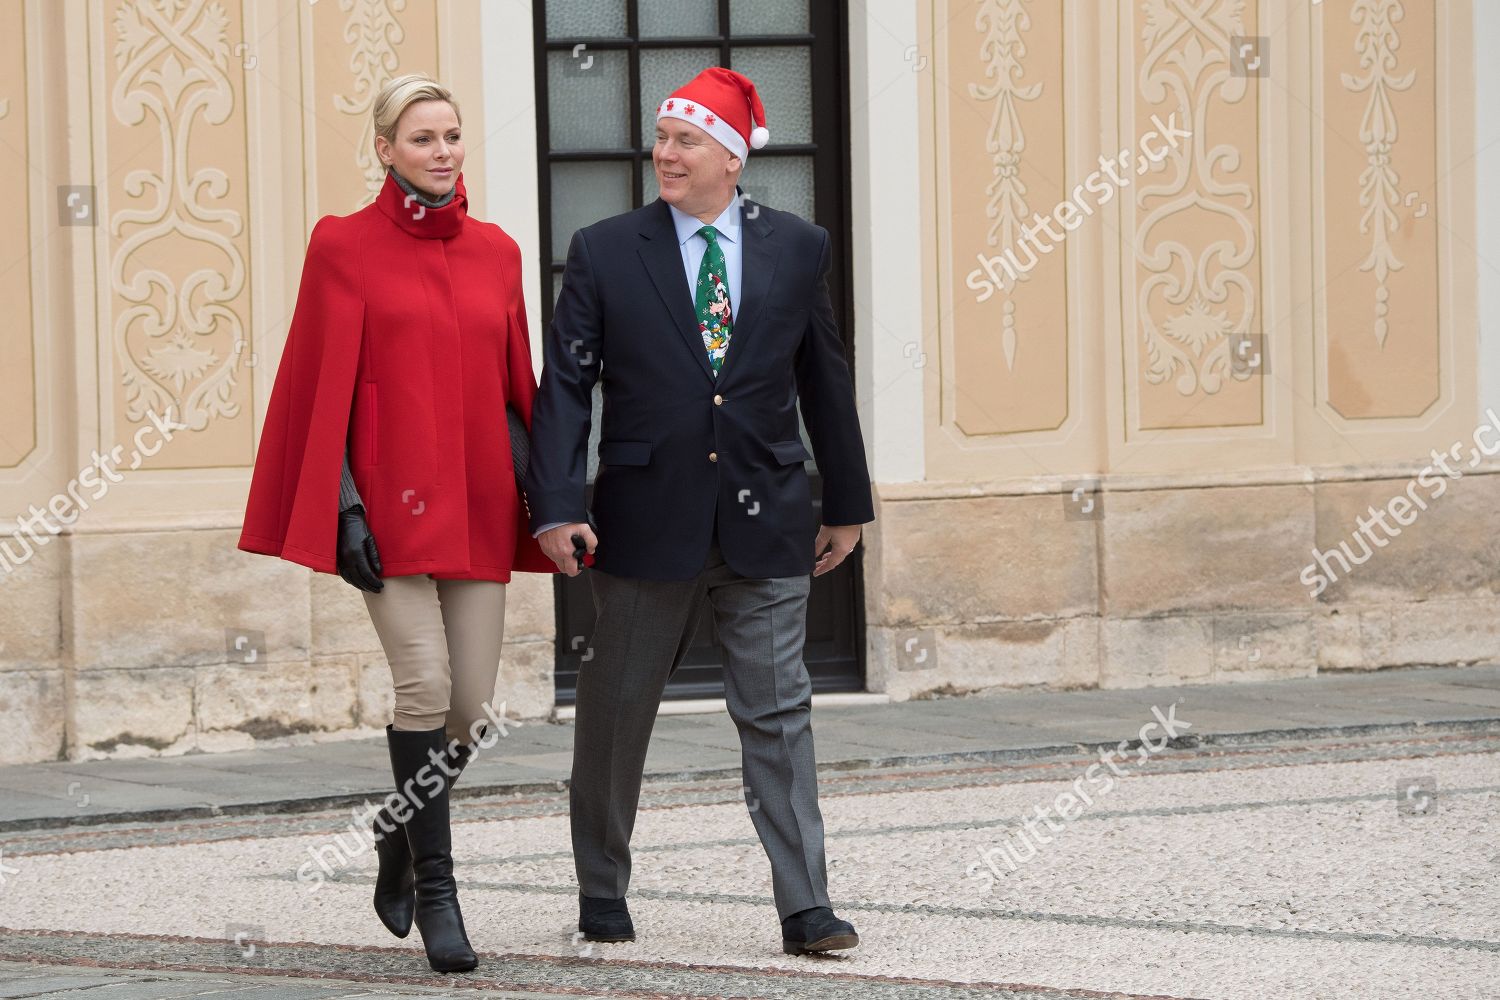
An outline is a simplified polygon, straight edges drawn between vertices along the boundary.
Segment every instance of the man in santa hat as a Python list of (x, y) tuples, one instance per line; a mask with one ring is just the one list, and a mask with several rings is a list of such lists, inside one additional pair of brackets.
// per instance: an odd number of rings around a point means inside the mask
[[(545, 351), (545, 367), (533, 409), (531, 464), (526, 483), (533, 530), (546, 554), (569, 576), (581, 572), (580, 547), (592, 555), (590, 581), (598, 623), (579, 673), (571, 804), (572, 839), (580, 888), (580, 931), (588, 941), (633, 941), (634, 931), (625, 900), (631, 872), (630, 842), (650, 734), (666, 682), (691, 645), (702, 603), (710, 605), (725, 657), (726, 703), (740, 735), (746, 803), (770, 862), (785, 953), (801, 954), (853, 948), (859, 937), (830, 907), (810, 716), (811, 684), (803, 659), (810, 578), (833, 570), (849, 555), (875, 512), (850, 376), (827, 287), (832, 245), (827, 231), (794, 215), (749, 202), (737, 186), (749, 152), (769, 141), (764, 110), (751, 80), (728, 69), (711, 67), (659, 105), (653, 159), (661, 199), (575, 232)], [(595, 382), (602, 382), (603, 414), (592, 511), (585, 511), (586, 455)], [(824, 481), (821, 526), (814, 518), (798, 404)]]

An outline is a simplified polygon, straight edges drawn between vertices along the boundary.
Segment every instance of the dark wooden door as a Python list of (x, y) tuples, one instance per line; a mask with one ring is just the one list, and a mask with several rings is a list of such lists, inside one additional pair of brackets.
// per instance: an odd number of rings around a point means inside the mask
[[(535, 5), (542, 231), (543, 319), (549, 325), (573, 231), (595, 221), (648, 204), (658, 196), (651, 159), (657, 103), (704, 68), (721, 64), (754, 78), (766, 106), (772, 143), (749, 157), (740, 185), (749, 198), (818, 222), (834, 236), (836, 253), (830, 288), (852, 369), (848, 121), (846, 0), (544, 0)], [(806, 658), (816, 692), (864, 689), (864, 644), (861, 546), (837, 571), (812, 580)], [(557, 579), (557, 701), (572, 702), (578, 668), (594, 627), (592, 599), (586, 573)], [(668, 698), (716, 697), (722, 694), (722, 661), (712, 617), (705, 607), (694, 648), (668, 686)], [(597, 465), (599, 399), (597, 389), (588, 481), (592, 484)], [(813, 497), (821, 495), (821, 478), (811, 469)]]

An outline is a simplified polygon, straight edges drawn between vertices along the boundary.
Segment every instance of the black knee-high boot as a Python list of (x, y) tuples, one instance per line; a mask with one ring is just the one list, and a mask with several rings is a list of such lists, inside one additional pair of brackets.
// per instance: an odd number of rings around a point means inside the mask
[[(375, 816), (373, 831), (375, 848), (379, 864), (374, 893), (374, 908), (381, 922), (398, 938), (405, 938), (411, 929), (415, 907), (415, 885), (411, 854), (403, 828), (386, 806), (382, 806)], [(453, 747), (447, 757), (449, 766), (454, 773), (448, 779), (450, 789), (472, 756), (473, 745), (463, 744)], [(392, 732), (394, 727), (387, 725), (387, 733)], [(481, 729), (480, 738), (487, 732)]]
[[(422, 937), (429, 963), (436, 972), (468, 971), (479, 964), (466, 935), (459, 906), (452, 859), (449, 802), (449, 781), (432, 759), (443, 759), (445, 752), (445, 729), (428, 730), (407, 732), (387, 729), (388, 744), (393, 774), (398, 790), (412, 789), (413, 808), (404, 828), (412, 860), (415, 890), (414, 921)], [(418, 777), (425, 767), (429, 769), (425, 781)]]

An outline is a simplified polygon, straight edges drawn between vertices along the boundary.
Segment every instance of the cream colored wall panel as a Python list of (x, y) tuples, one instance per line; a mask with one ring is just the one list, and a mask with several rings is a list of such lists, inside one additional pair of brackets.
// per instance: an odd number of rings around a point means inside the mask
[[(91, 360), (82, 374), (75, 373), (74, 355), (91, 336), (93, 306), (90, 288), (94, 212), (89, 202), (87, 33), (81, 5), (5, 0), (0, 6), (8, 30), (0, 38), (0, 100), (4, 106), (0, 121), (0, 158), (12, 195), (1, 208), (10, 239), (0, 271), (0, 289), (5, 306), (0, 333), (0, 542), (16, 532), (16, 517), (30, 518), (32, 506), (44, 510), (89, 460), (88, 451), (78, 449), (74, 431), (92, 420), (94, 390)], [(30, 548), (24, 533), (13, 540), (0, 572)], [(84, 213), (76, 225), (64, 225), (60, 205), (75, 191), (74, 211)], [(19, 586), (38, 568), (29, 565), (15, 576)], [(57, 540), (42, 530), (47, 543)]]
[(36, 449), (38, 430), (38, 373), (34, 337), (32, 291), (32, 247), (37, 235), (33, 224), (31, 199), (25, 196), (30, 186), (32, 169), (29, 124), (27, 62), (25, 48), (28, 35), (23, 0), (5, 0), (0, 3), (0, 19), (9, 29), (0, 36), (0, 184), (15, 195), (0, 202), (0, 229), (11, 237), (0, 261), (0, 300), (6, 304), (0, 327), (0, 469), (13, 469)]
[(250, 63), (236, 0), (196, 0), (168, 6), (137, 0), (114, 0), (106, 18), (93, 18), (95, 146), (99, 225), (96, 231), (102, 436), (106, 444), (125, 443), (132, 464), (136, 431), (149, 434), (152, 414), (178, 422), (187, 428), (153, 456), (140, 453), (140, 469), (156, 470), (248, 465), (252, 456), (251, 422), (234, 419), (253, 406), (244, 350), (250, 327), (248, 197), (249, 166), (244, 103), (247, 67)]
[(967, 436), (1057, 429), (1068, 415), (1068, 362), (1066, 260), (1070, 247), (1034, 233), (1034, 214), (1048, 215), (1066, 197), (1062, 1), (984, 0), (955, 6), (945, 59), (957, 93), (948, 102), (950, 246), (962, 288), (955, 290), (950, 350), (953, 390), (950, 396), (954, 425)]
[[(438, 59), (435, 71), (439, 79), (453, 90), (464, 116), (465, 163), (463, 173), (471, 211), (477, 218), (496, 223), (514, 236), (515, 222), (508, 222), (517, 198), (490, 198), (487, 180), (487, 150), (497, 130), (489, 115), (486, 94), (483, 38), (485, 14), (483, 5), (462, 0), (441, 0), (438, 6)], [(512, 31), (529, 38), (532, 25), (530, 4), (511, 4), (498, 9), (495, 13), (506, 21)], [(516, 92), (512, 90), (498, 107), (507, 119), (515, 115)], [(507, 152), (506, 145), (495, 137), (496, 148)], [(530, 94), (529, 84), (521, 93)]]
[(1475, 208), (1472, 5), (1464, 0), (1327, 0), (1306, 14), (1312, 58), (1306, 97), (1313, 183), (1307, 216), (1315, 237), (1307, 285), (1309, 345), (1299, 400), (1306, 395), (1308, 412), (1298, 416), (1299, 457), (1304, 462), (1350, 464), (1427, 455), (1471, 436), (1478, 421)]
[[(438, 0), (341, 0), (305, 6), (301, 18), (301, 46), (304, 68), (304, 138), (307, 151), (307, 230), (323, 215), (345, 215), (371, 202), (384, 180), (384, 170), (374, 152), (371, 108), (379, 89), (393, 77), (414, 71), (443, 78), (439, 62)], [(457, 94), (462, 110), (467, 110), (464, 94)], [(477, 50), (477, 37), (470, 35), (470, 47)]]
[(923, 126), (923, 105), (931, 106), (930, 72), (916, 71), (908, 56), (930, 14), (908, 0), (872, 0), (849, 11), (851, 173), (849, 181), (852, 231), (864, 234), (850, 246), (854, 310), (849, 322), (853, 334), (855, 391), (871, 476), (881, 483), (921, 481), (925, 474), (924, 368), (914, 365), (908, 344), (926, 353), (920, 337), (931, 296), (926, 287), (929, 231), (922, 220), (926, 199), (911, 196), (923, 190), (923, 166), (931, 163), (930, 144), (889, 142), (889, 135), (918, 135)]
[[(929, 426), (924, 452), (928, 478), (961, 479), (1089, 473), (1102, 459), (1102, 418), (1091, 401), (1100, 391), (1099, 300), (1080, 291), (1098, 284), (1099, 246), (1107, 231), (1104, 217), (1077, 190), (1098, 156), (1097, 19), (1088, 5), (1054, 0), (935, 0), (922, 6), (921, 70), (931, 78), (922, 85), (924, 147), (933, 151), (922, 172), (930, 200), (924, 214), (931, 240), (924, 285), (938, 306), (916, 362), (928, 369), (924, 390)], [(1068, 201), (1086, 206), (1059, 210)]]
[[(1295, 38), (1288, 0), (1152, 0), (1102, 7), (1110, 47), (1102, 55), (1114, 87), (1115, 129), (1109, 147), (1132, 152), (1119, 170), (1118, 236), (1105, 246), (1108, 390), (1106, 408), (1111, 444), (1107, 471), (1132, 473), (1201, 472), (1289, 464), (1294, 458), (1290, 244), (1307, 236), (1293, 229), (1290, 178), (1294, 175), (1285, 74), (1291, 72)], [(1191, 132), (1170, 145), (1150, 137), (1156, 163), (1142, 158), (1142, 139), (1163, 129)]]
[(1327, 369), (1327, 406), (1346, 419), (1418, 417), (1440, 398), (1438, 226), (1443, 223), (1431, 204), (1436, 178), (1436, 5), (1429, 0), (1329, 0), (1321, 14), (1320, 68), (1322, 105), (1318, 116), (1323, 210), (1325, 333), (1319, 360)]
[(1237, 335), (1258, 334), (1266, 324), (1261, 267), (1261, 195), (1259, 113), (1262, 97), (1259, 78), (1236, 74), (1231, 65), (1232, 38), (1252, 34), (1260, 3), (1227, 1), (1211, 4), (1132, 4), (1137, 16), (1122, 21), (1122, 45), (1131, 44), (1134, 72), (1122, 78), (1121, 111), (1133, 125), (1126, 137), (1140, 136), (1160, 120), (1193, 132), (1153, 165), (1136, 148), (1117, 173), (1133, 180), (1122, 201), (1132, 221), (1123, 234), (1135, 259), (1124, 306), (1131, 338), (1126, 375), (1135, 410), (1126, 433), (1171, 428), (1253, 425), (1263, 422), (1263, 381), (1249, 365), (1235, 366)]
[[(1478, 328), (1479, 408), (1500, 407), (1500, 267), (1494, 264), (1500, 261), (1500, 189), (1493, 182), (1476, 187), (1474, 208), (1475, 254), (1477, 260), (1475, 316)], [(1472, 67), (1474, 141), (1475, 153), (1471, 170), (1486, 178), (1500, 177), (1500, 63), (1493, 59), (1479, 59)], [(1467, 50), (1488, 55), (1500, 48), (1500, 5), (1476, 6)]]

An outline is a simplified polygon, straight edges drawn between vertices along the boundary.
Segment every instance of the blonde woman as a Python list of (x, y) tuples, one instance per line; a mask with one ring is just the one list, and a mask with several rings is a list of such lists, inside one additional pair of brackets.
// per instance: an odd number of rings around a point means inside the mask
[(530, 533), (512, 465), (507, 406), (528, 426), (535, 389), (517, 243), (497, 226), (470, 218), (463, 179), (464, 146), (459, 105), (449, 90), (425, 75), (407, 75), (389, 81), (374, 101), (374, 149), (388, 173), (374, 203), (348, 216), (321, 218), (310, 237), (297, 304), (267, 413), (239, 547), (339, 575), (361, 590), (392, 671), (396, 707), (386, 735), (395, 787), (375, 823), (379, 863), (374, 908), (387, 929), (404, 938), (415, 921), (433, 970), (468, 971), (479, 964), (464, 929), (453, 872), (448, 792), (482, 738), (501, 653), (506, 585), (513, 571), (556, 572)]

